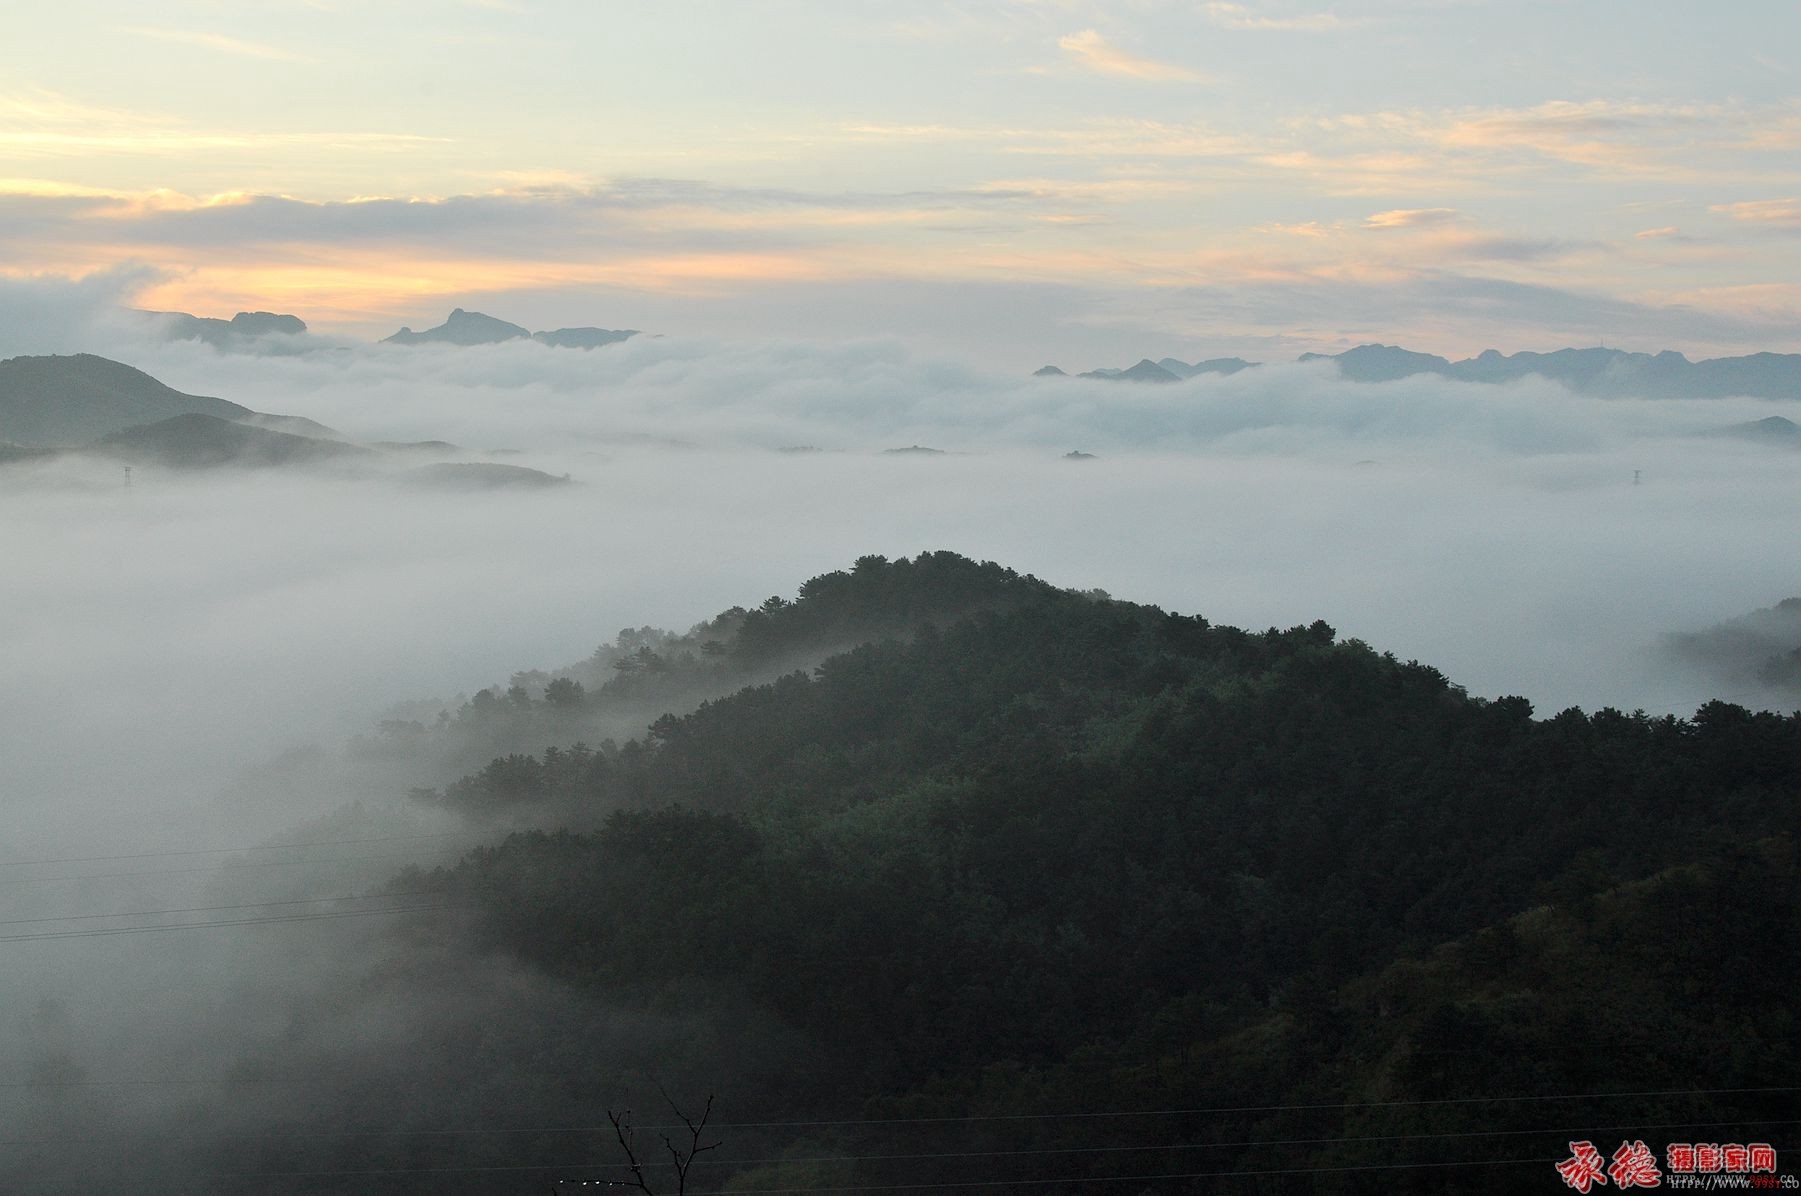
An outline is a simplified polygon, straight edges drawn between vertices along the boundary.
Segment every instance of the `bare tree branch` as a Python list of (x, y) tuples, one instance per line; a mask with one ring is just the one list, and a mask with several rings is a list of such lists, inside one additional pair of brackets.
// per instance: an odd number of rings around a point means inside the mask
[(643, 1168), (634, 1150), (635, 1131), (629, 1126), (630, 1109), (619, 1115), (609, 1109), (607, 1115), (615, 1130), (616, 1136), (627, 1157), (628, 1163), (634, 1177), (634, 1182), (628, 1185), (622, 1181), (615, 1186), (635, 1186), (649, 1196), (656, 1196), (655, 1192), (647, 1183), (644, 1177)]
[[(684, 1149), (666, 1134), (661, 1138), (669, 1154), (676, 1179), (676, 1196), (685, 1196), (688, 1173), (699, 1155), (719, 1147), (722, 1141), (701, 1144), (714, 1104), (714, 1096), (709, 1093), (699, 1119), (690, 1118), (658, 1083), (659, 1090), (670, 1107), (688, 1130), (690, 1140)], [(633, 1174), (634, 1180), (610, 1182), (609, 1186), (634, 1187), (650, 1196), (658, 1196), (645, 1179), (644, 1166), (635, 1152), (635, 1132), (629, 1123), (630, 1109), (618, 1114), (608, 1109), (607, 1114)]]

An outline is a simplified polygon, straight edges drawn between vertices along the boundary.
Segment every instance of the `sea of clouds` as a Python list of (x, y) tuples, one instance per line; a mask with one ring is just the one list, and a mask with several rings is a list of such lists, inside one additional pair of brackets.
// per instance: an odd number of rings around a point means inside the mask
[[(450, 440), (463, 460), (507, 462), (571, 476), (571, 485), (535, 490), (440, 490), (403, 484), (397, 472), (169, 472), (83, 457), (0, 469), (0, 914), (15, 933), (120, 923), (22, 921), (290, 896), (359, 893), (405, 861), (453, 858), (465, 840), (387, 840), (454, 829), (387, 791), (289, 790), (250, 820), (222, 816), (221, 791), (245, 770), (307, 744), (333, 754), (396, 701), (464, 695), (522, 670), (577, 661), (626, 626), (686, 627), (732, 605), (751, 605), (864, 555), (950, 549), (1079, 587), (1257, 629), (1326, 619), (1342, 634), (1435, 666), (1477, 695), (1525, 694), (1544, 715), (1573, 704), (1687, 714), (1724, 687), (1666, 653), (1663, 639), (1801, 594), (1801, 566), (1791, 549), (1801, 453), (1728, 432), (1795, 407), (1775, 402), (1594, 400), (1543, 382), (1491, 388), (1421, 377), (1379, 386), (1344, 383), (1329, 363), (1278, 366), (1160, 386), (1021, 377), (916, 353), (901, 342), (734, 342), (648, 336), (592, 352), (515, 343), (473, 349), (405, 348), (328, 339), (304, 354), (223, 354), (200, 342), (165, 343), (119, 306), (143, 280), (127, 272), (93, 279), (0, 282), (0, 354), (94, 352), (134, 365), (178, 389), (323, 422), (356, 441)], [(608, 1059), (655, 1061), (661, 1034), (490, 959), (463, 958), (428, 931), (357, 920), (14, 943), (0, 983), (0, 1112), (28, 1134), (0, 1147), (0, 1177), (63, 1173), (101, 1143), (127, 1164), (161, 1150), (179, 1178), (208, 1140), (170, 1137), (172, 1118), (220, 1135), (340, 1107), (380, 1124), (394, 1092), (466, 1092), (440, 1048), (496, 1023), (518, 1027), (520, 1058), (552, 1051), (565, 1026), (603, 1027)], [(346, 835), (342, 810), (359, 802), (377, 843), (265, 854), (127, 857)], [(319, 1088), (211, 1085), (243, 1068), (341, 1076)], [(465, 1124), (493, 1113), (473, 1094), (466, 1106), (416, 1103), (421, 1125)], [(1727, 696), (1754, 706), (1780, 703), (1782, 694), (1744, 687)], [(575, 1107), (561, 1089), (543, 1097), (559, 1118)], [(609, 1076), (596, 1081), (594, 1101), (621, 1090)]]
[[(1801, 566), (1784, 550), (1801, 486), (1796, 452), (1722, 433), (1793, 406), (1756, 400), (1592, 400), (1537, 380), (1499, 388), (1420, 377), (1382, 385), (1344, 383), (1326, 361), (1160, 385), (1010, 376), (913, 353), (901, 342), (719, 342), (647, 335), (594, 352), (519, 342), (467, 349), (332, 342), (300, 355), (224, 354), (200, 342), (164, 342), (116, 307), (124, 275), (111, 281), (6, 283), (0, 311), (41, 313), (6, 325), (0, 352), (91, 350), (132, 364), (179, 389), (324, 422), (355, 441), (447, 439), (469, 460), (498, 460), (571, 476), (574, 485), (535, 492), (446, 492), (305, 472), (173, 474), (140, 468), (127, 491), (114, 466), (72, 461), (0, 474), (4, 689), (0, 785), (71, 813), (110, 799), (120, 777), (170, 800), (223, 771), (301, 743), (341, 741), (393, 701), (474, 691), (517, 670), (578, 660), (624, 625), (687, 626), (732, 604), (751, 604), (864, 554), (950, 549), (1077, 586), (1254, 628), (1326, 619), (1344, 634), (1435, 665), (1478, 695), (1525, 694), (1545, 713), (1573, 704), (1687, 713), (1712, 694), (1707, 677), (1678, 671), (1657, 648), (1666, 632), (1706, 626), (1801, 591)], [(919, 444), (944, 455), (885, 454)]]

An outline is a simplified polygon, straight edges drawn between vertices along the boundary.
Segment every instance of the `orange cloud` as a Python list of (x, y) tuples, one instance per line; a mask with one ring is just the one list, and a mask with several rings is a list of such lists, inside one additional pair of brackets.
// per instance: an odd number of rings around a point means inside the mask
[(286, 260), (265, 257), (253, 262), (222, 260), (196, 265), (170, 260), (171, 267), (191, 266), (177, 276), (146, 291), (140, 301), (151, 307), (198, 311), (222, 311), (263, 308), (306, 312), (323, 327), (360, 325), (415, 309), (419, 303), (468, 294), (553, 287), (606, 286), (693, 297), (722, 293), (749, 284), (826, 280), (839, 273), (826, 261), (785, 254), (698, 253), (639, 256), (604, 262), (543, 263), (487, 258), (447, 259), (439, 255), (409, 255), (372, 251), (363, 253), (295, 254)]
[(1309, 221), (1298, 223), (1288, 223), (1272, 222), (1256, 226), (1253, 231), (1259, 232), (1317, 239), (1331, 236), (1339, 230), (1337, 226), (1329, 226), (1317, 221)]
[(1427, 190), (1439, 192), (1487, 190), (1492, 188), (1494, 171), (1474, 169), (1446, 160), (1442, 155), (1393, 151), (1322, 154), (1304, 149), (1258, 155), (1253, 161), (1263, 166), (1308, 176), (1323, 194), (1341, 196), (1376, 196)]
[(1366, 217), (1364, 228), (1378, 230), (1406, 229), (1441, 225), (1461, 218), (1460, 210), (1453, 208), (1439, 207), (1420, 209), (1399, 209), (1376, 213)]
[(1133, 55), (1110, 42), (1095, 29), (1087, 29), (1061, 37), (1058, 44), (1076, 63), (1094, 71), (1149, 81), (1203, 82), (1205, 78), (1200, 73), (1175, 65)]
[(1801, 197), (1786, 198), (1713, 205), (1709, 209), (1737, 221), (1758, 224), (1801, 228)]

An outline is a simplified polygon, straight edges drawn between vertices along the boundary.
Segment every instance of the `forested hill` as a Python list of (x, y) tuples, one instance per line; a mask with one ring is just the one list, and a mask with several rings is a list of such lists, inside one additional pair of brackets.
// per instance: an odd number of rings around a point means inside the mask
[[(1572, 710), (1539, 720), (1522, 698), (1472, 699), (1437, 671), (1337, 639), (1327, 624), (1257, 634), (1018, 579), (1019, 603), (854, 651), (657, 723), (645, 741), (514, 758), (533, 783), (508, 789), (473, 778), (434, 800), (613, 809), (600, 832), (520, 834), (435, 877), (404, 877), (409, 892), (434, 883), (486, 893), (485, 941), (589, 991), (650, 1008), (745, 1018), (798, 1031), (820, 1052), (790, 1087), (756, 1091), (735, 1059), (755, 1046), (740, 1039), (716, 1058), (716, 1088), (743, 1110), (882, 1110), (953, 1119), (1069, 1109), (1327, 1105), (1326, 1113), (1241, 1112), (1202, 1158), (1162, 1154), (1144, 1172), (1223, 1172), (1268, 1157), (1245, 1144), (1264, 1136), (1328, 1138), (1358, 1126), (1376, 1143), (1284, 1147), (1283, 1166), (1345, 1166), (1421, 1158), (1548, 1158), (1565, 1144), (1549, 1131), (1483, 1143), (1462, 1131), (1599, 1126), (1651, 1116), (1637, 1104), (1418, 1105), (1474, 1097), (1783, 1086), (1798, 1072), (1793, 845), (1801, 771), (1801, 720), (1712, 702), (1688, 720)], [(808, 583), (801, 603), (748, 614), (737, 651), (753, 650), (822, 593), (863, 594), (904, 593), (921, 564), (866, 558), (854, 573)], [(740, 1174), (736, 1182), (916, 1183), (922, 1165), (871, 1160)], [(1701, 1096), (1659, 1101), (1655, 1115), (1671, 1123), (1768, 1117), (1770, 1097)], [(1051, 1120), (1015, 1128), (1046, 1152), (1094, 1141), (1096, 1126)], [(1121, 1172), (1121, 1155), (1047, 1154), (1037, 1174)], [(986, 1155), (980, 1167), (928, 1165), (928, 1182), (1029, 1176)], [(1524, 1173), (1488, 1163), (1459, 1173), (1459, 1187), (1510, 1191)], [(1367, 1187), (1443, 1190), (1442, 1172), (1373, 1171)], [(869, 1154), (848, 1131), (813, 1137), (800, 1154)], [(995, 1127), (979, 1120), (935, 1140), (991, 1151)], [(1110, 1123), (1098, 1141), (1121, 1144), (1145, 1128)], [(970, 575), (943, 553), (926, 560), (945, 577)], [(1223, 1129), (1165, 1125), (1150, 1141)], [(1383, 1138), (1397, 1123), (1431, 1147)], [(1201, 1178), (1149, 1190), (1208, 1190)], [(1372, 1102), (1395, 1117), (1337, 1109)]]
[[(877, 555), (860, 558), (849, 570), (826, 573), (805, 583), (793, 599), (775, 596), (750, 609), (736, 605), (680, 634), (648, 626), (622, 629), (612, 643), (600, 645), (588, 660), (549, 672), (516, 672), (509, 686), (484, 689), (433, 724), (412, 718), (384, 720), (379, 735), (356, 743), (358, 756), (385, 761), (417, 779), (452, 779), (493, 759), (493, 764), (450, 791), (467, 811), (499, 815), (513, 798), (543, 795), (546, 771), (524, 754), (544, 747), (640, 736), (654, 719), (795, 669), (809, 669), (828, 656), (876, 638), (909, 639), (927, 626), (947, 626), (978, 612), (1006, 610), (1056, 597), (1055, 587), (992, 563), (978, 563), (948, 551), (891, 561)], [(567, 768), (567, 759), (552, 755), (553, 771)]]

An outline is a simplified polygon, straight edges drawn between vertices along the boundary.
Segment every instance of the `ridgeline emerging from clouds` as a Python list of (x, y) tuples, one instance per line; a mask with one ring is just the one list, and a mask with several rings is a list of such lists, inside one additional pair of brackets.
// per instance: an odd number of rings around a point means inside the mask
[(637, 334), (637, 330), (611, 330), (594, 327), (563, 328), (552, 331), (531, 332), (521, 326), (481, 313), (455, 308), (442, 325), (417, 333), (407, 326), (381, 342), (404, 345), (443, 344), (466, 346), (501, 343), (505, 341), (528, 338), (554, 347), (595, 348), (625, 340)]
[[(1429, 375), (1462, 382), (1502, 384), (1538, 377), (1559, 383), (1577, 393), (1599, 397), (1801, 399), (1801, 354), (1765, 352), (1692, 361), (1679, 351), (1665, 350), (1652, 354), (1599, 347), (1503, 353), (1494, 348), (1458, 361), (1397, 346), (1369, 343), (1338, 354), (1302, 353), (1296, 363), (1330, 361), (1346, 381), (1376, 383)], [(313, 340), (304, 321), (294, 315), (240, 311), (230, 321), (175, 312), (145, 312), (167, 341), (200, 340), (222, 352), (285, 355), (326, 347), (325, 342)], [(476, 347), (528, 340), (558, 348), (596, 349), (642, 335), (638, 330), (584, 326), (537, 331), (482, 313), (455, 307), (442, 324), (416, 332), (408, 325), (382, 340), (380, 344)], [(1263, 364), (1232, 356), (1187, 362), (1166, 356), (1156, 361), (1146, 357), (1130, 367), (1101, 367), (1074, 375), (1080, 378), (1127, 382), (1171, 383), (1201, 376), (1230, 376)], [(1070, 377), (1057, 365), (1044, 365), (1033, 377)]]
[[(1300, 355), (1298, 362), (1332, 361), (1343, 379), (1356, 382), (1389, 382), (1427, 373), (1465, 382), (1501, 384), (1536, 376), (1558, 382), (1579, 393), (1607, 397), (1688, 398), (1740, 397), (1782, 399), (1801, 398), (1801, 354), (1760, 353), (1690, 362), (1682, 353), (1666, 350), (1653, 355), (1598, 347), (1508, 354), (1490, 349), (1475, 357), (1454, 362), (1443, 357), (1380, 344), (1366, 344), (1337, 355), (1309, 353)], [(1121, 381), (1168, 383), (1210, 373), (1231, 374), (1259, 364), (1231, 358), (1185, 363), (1171, 357), (1154, 362), (1147, 358), (1127, 369), (1101, 368), (1076, 376)], [(1063, 370), (1049, 364), (1034, 373), (1041, 377), (1068, 376)]]
[[(307, 324), (296, 315), (262, 311), (237, 313), (230, 320), (192, 315), (184, 312), (139, 312), (153, 321), (166, 341), (202, 341), (223, 352), (273, 354), (303, 352), (323, 347), (311, 340)], [(407, 325), (380, 343), (403, 345), (440, 344), (468, 347), (528, 339), (557, 348), (593, 349), (621, 342), (639, 334), (639, 329), (609, 329), (587, 326), (533, 332), (521, 326), (481, 313), (455, 308), (442, 324), (417, 333)]]
[[(383, 458), (400, 463), (415, 457), (439, 458), (463, 455), (463, 449), (443, 441), (355, 443), (336, 430), (306, 417), (260, 412), (221, 398), (184, 393), (131, 366), (90, 354), (67, 356), (22, 356), (0, 361), (0, 465), (23, 461), (42, 461), (73, 452), (173, 470), (333, 465), (369, 468)], [(569, 481), (515, 464), (436, 460), (430, 464), (406, 468), (401, 476), (408, 484), (480, 489), (507, 487), (541, 488)]]
[[(1430, 374), (1465, 383), (1502, 384), (1537, 377), (1557, 382), (1578, 393), (1600, 397), (1801, 399), (1801, 355), (1767, 352), (1692, 361), (1679, 351), (1665, 350), (1652, 354), (1599, 347), (1504, 353), (1491, 348), (1474, 357), (1459, 360), (1371, 342), (1338, 354), (1303, 353), (1296, 362), (1330, 361), (1346, 381), (1376, 383)], [(142, 312), (158, 323), (163, 338), (170, 341), (200, 340), (223, 352), (284, 355), (326, 347), (312, 340), (304, 321), (295, 315), (241, 311), (228, 321), (176, 312)], [(558, 348), (596, 349), (642, 335), (638, 330), (586, 326), (537, 331), (482, 313), (455, 307), (442, 324), (416, 332), (408, 325), (382, 340), (380, 344), (473, 347), (527, 340)], [(1127, 368), (1099, 367), (1074, 377), (1126, 382), (1172, 383), (1202, 376), (1229, 376), (1263, 364), (1233, 357), (1185, 361), (1168, 356), (1158, 360), (1146, 358)], [(1061, 367), (1046, 364), (1033, 377), (1070, 377)]]

